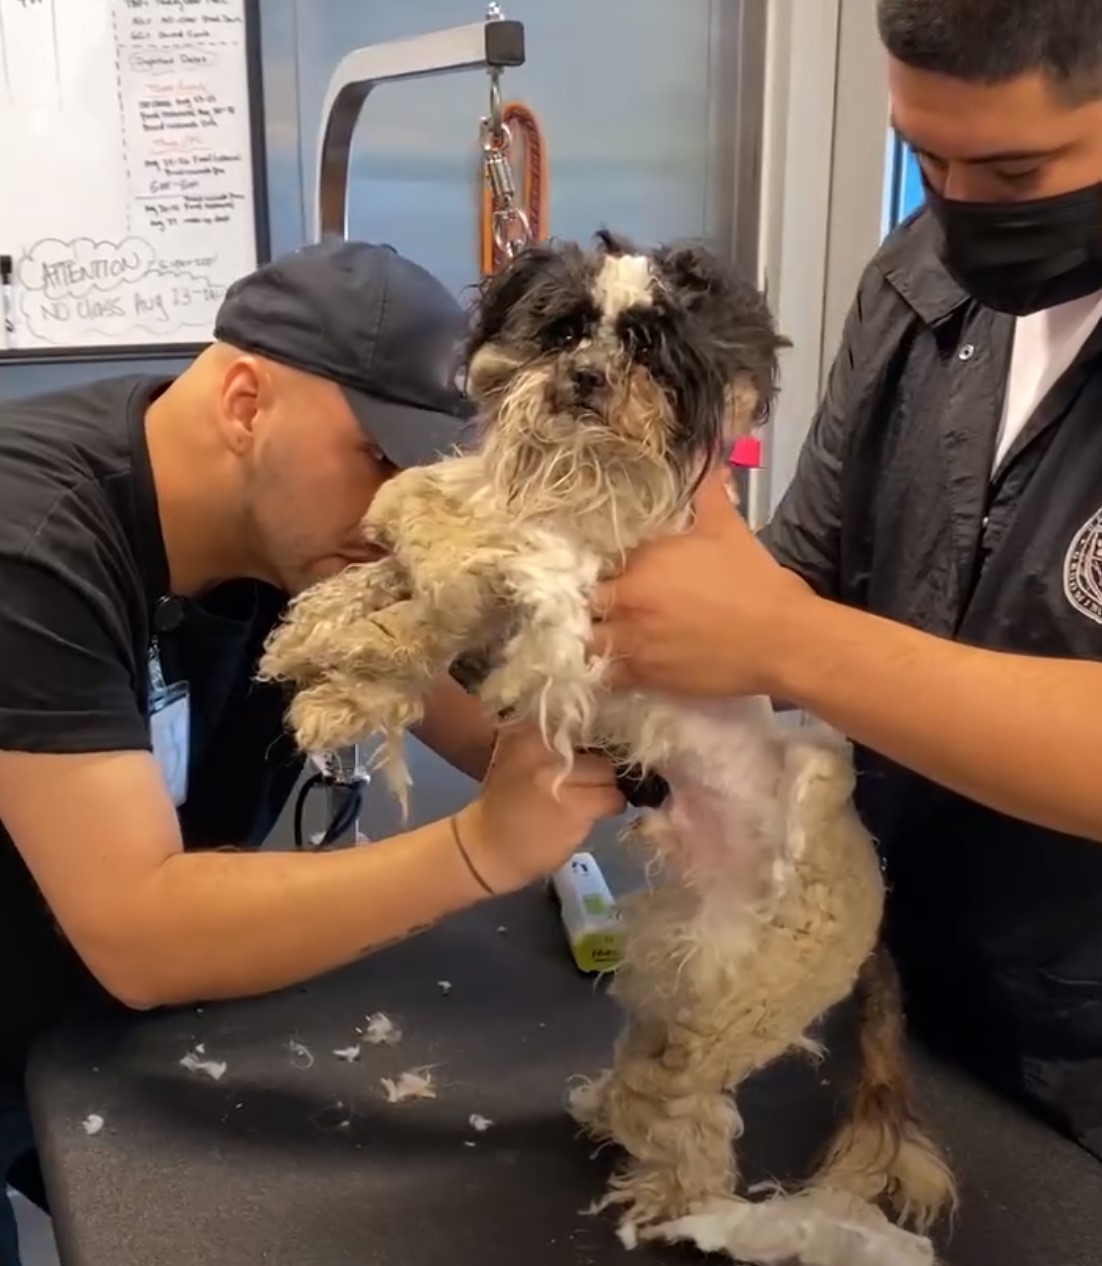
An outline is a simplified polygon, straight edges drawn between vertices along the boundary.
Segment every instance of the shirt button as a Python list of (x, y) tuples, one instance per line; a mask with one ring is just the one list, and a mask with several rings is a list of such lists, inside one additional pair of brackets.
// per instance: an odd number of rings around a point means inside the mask
[(962, 346), (959, 350), (958, 356), (961, 361), (968, 361), (972, 359), (975, 354), (976, 350), (975, 346), (969, 343)]

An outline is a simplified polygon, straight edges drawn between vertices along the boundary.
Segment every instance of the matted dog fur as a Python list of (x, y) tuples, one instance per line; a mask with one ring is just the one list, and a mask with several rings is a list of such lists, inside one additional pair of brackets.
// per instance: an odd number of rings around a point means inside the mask
[[(746, 1262), (903, 1266), (935, 1259), (925, 1231), (955, 1199), (951, 1171), (916, 1119), (907, 1088), (899, 997), (890, 963), (878, 944), (884, 892), (877, 855), (852, 806), (853, 774), (848, 747), (828, 735), (779, 726), (766, 699), (699, 702), (607, 687), (604, 664), (588, 652), (591, 595), (596, 581), (619, 570), (632, 547), (689, 525), (693, 493), (738, 437), (766, 416), (774, 396), (780, 339), (761, 294), (739, 281), (707, 250), (690, 244), (645, 251), (601, 233), (591, 251), (571, 242), (530, 247), (480, 291), (468, 353), (468, 388), (479, 410), (481, 437), (471, 452), (399, 474), (378, 493), (365, 520), (366, 536), (387, 551), (383, 560), (351, 568), (297, 597), (266, 650), (261, 673), (294, 686), (289, 722), (304, 750), (325, 753), (375, 736), (380, 760), (403, 803), (409, 791), (402, 742), (432, 682), (443, 672), (461, 672), (494, 714), (535, 718), (566, 769), (577, 749), (602, 749), (627, 765), (661, 773), (671, 790), (664, 805), (633, 820), (633, 846), (648, 853), (648, 883), (622, 904), (625, 952), (611, 987), (627, 1017), (608, 1069), (569, 1090), (569, 1111), (594, 1139), (618, 1144), (625, 1158), (599, 1207), (619, 1206), (622, 1237), (688, 1239)], [(739, 1195), (737, 1088), (745, 1078), (794, 1048), (808, 1048), (814, 1022), (857, 988), (862, 1000), (863, 1075), (851, 1116), (803, 1191), (752, 1203)]]

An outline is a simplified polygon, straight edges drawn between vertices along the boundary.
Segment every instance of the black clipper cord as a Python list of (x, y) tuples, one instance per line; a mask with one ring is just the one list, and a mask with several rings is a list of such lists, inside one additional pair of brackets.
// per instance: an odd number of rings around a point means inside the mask
[(656, 773), (646, 773), (636, 766), (623, 769), (617, 774), (616, 785), (626, 800), (632, 807), (640, 809), (656, 809), (662, 806), (669, 794), (669, 785), (663, 777)]

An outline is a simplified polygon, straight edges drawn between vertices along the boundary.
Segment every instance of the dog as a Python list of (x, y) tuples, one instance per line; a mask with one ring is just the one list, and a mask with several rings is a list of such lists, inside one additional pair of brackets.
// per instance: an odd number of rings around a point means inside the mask
[[(630, 838), (649, 855), (649, 882), (622, 903), (623, 957), (611, 987), (627, 1018), (607, 1070), (568, 1089), (568, 1110), (589, 1136), (620, 1148), (625, 1158), (598, 1207), (620, 1206), (622, 1238), (688, 1239), (751, 1263), (802, 1261), (811, 1266), (928, 1262), (935, 1256), (925, 1232), (956, 1199), (951, 1169), (916, 1117), (907, 1083), (901, 1004), (890, 960), (878, 941), (885, 893), (876, 851), (852, 806), (853, 769), (848, 746), (830, 734), (780, 726), (767, 699), (692, 701), (606, 686), (607, 665), (588, 651), (593, 587), (620, 569), (636, 545), (690, 526), (694, 494), (739, 438), (768, 418), (778, 389), (779, 334), (763, 296), (700, 243), (676, 243), (646, 250), (603, 230), (589, 248), (570, 241), (532, 245), (480, 287), (465, 355), (468, 393), (477, 407), (479, 434), (471, 450), (395, 476), (376, 496), (364, 522), (365, 537), (384, 551), (382, 560), (350, 568), (297, 597), (266, 647), (260, 673), (292, 687), (288, 721), (303, 750), (325, 753), (376, 736), (379, 760), (403, 804), (409, 798), (403, 736), (421, 717), (425, 693), (442, 672), (453, 672), (496, 714), (535, 719), (566, 770), (576, 750), (597, 748), (628, 769), (658, 773), (670, 789), (664, 802), (635, 816)], [(803, 1191), (759, 1202), (740, 1197), (735, 1143), (742, 1130), (734, 1094), (746, 1078), (793, 1049), (810, 1049), (815, 1021), (856, 990), (861, 999), (863, 1071), (851, 1115)]]

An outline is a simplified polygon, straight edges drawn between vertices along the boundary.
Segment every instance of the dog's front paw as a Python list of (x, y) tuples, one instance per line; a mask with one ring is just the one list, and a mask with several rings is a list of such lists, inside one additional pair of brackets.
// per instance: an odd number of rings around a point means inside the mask
[(385, 739), (402, 733), (422, 718), (423, 707), (420, 697), (383, 682), (366, 681), (362, 678), (333, 673), (325, 681), (299, 692), (291, 702), (288, 715), (291, 727), (300, 748), (311, 753), (332, 751), (379, 737)]
[(404, 735), (424, 716), (421, 696), (384, 682), (374, 682), (335, 673), (321, 683), (303, 690), (292, 699), (288, 714), (290, 727), (301, 750), (312, 754), (329, 753), (373, 739), (379, 740), (370, 760), (370, 767), (381, 770), (404, 813), (408, 812), (411, 781), (405, 757)]
[(410, 598), (410, 577), (396, 560), (388, 558), (375, 562), (351, 566), (303, 591), (293, 599), (284, 617), (267, 640), (259, 667), (260, 679), (285, 682), (299, 688), (323, 679), (327, 674), (341, 670), (358, 645), (364, 625), (377, 613)]

